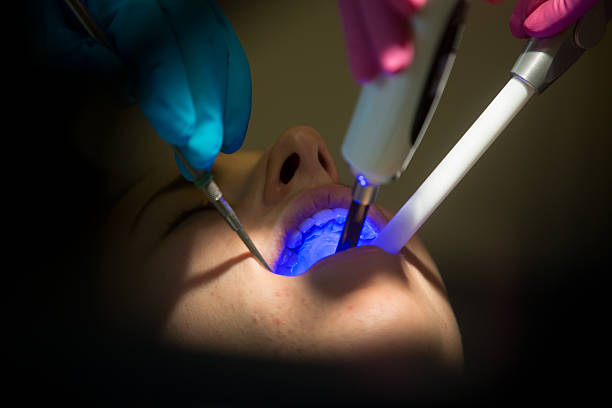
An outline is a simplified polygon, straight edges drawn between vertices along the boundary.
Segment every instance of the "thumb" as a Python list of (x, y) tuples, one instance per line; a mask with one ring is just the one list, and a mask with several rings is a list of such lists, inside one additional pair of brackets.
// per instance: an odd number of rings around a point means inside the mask
[(566, 0), (562, 1), (556, 0), (552, 0), (542, 4), (529, 15), (523, 23), (526, 33), (532, 37), (543, 38), (552, 36), (560, 32), (571, 25), (581, 17), (600, 0)]

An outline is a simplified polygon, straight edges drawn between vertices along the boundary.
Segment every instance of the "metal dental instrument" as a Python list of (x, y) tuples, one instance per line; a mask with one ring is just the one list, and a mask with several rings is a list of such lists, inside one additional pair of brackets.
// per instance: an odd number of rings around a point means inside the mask
[(408, 69), (392, 76), (381, 75), (373, 81), (363, 85), (350, 125), (342, 145), (342, 154), (356, 179), (352, 193), (352, 201), (336, 253), (356, 246), (370, 205), (374, 203), (380, 185), (386, 184), (399, 177), (408, 165), (430, 122), (445, 86), (454, 62), (467, 8), (467, 0), (430, 1), (412, 21), (413, 38), (418, 55)]
[(65, 0), (65, 2), (82, 25), (90, 36), (94, 38), (100, 42), (108, 48), (114, 51), (112, 46), (107, 40), (97, 25), (94, 19), (92, 18), (87, 9), (79, 0)]
[[(246, 232), (235, 213), (223, 197), (221, 191), (217, 185), (213, 180), (211, 173), (203, 170), (196, 170), (187, 162), (178, 148), (173, 146), (174, 151), (188, 170), (195, 181), (194, 185), (203, 191), (209, 201), (230, 226), (237, 234), (255, 258), (267, 269), (271, 272), (271, 269)], [(98, 27), (86, 8), (79, 0), (65, 0), (65, 2), (88, 33), (94, 38), (113, 51), (115, 51), (109, 42)]]
[(208, 200), (225, 220), (229, 225), (238, 235), (247, 247), (253, 256), (268, 270), (272, 271), (261, 254), (256, 247), (244, 229), (235, 213), (223, 197), (220, 189), (214, 181), (210, 172), (203, 170), (196, 170), (188, 163), (178, 148), (173, 146), (174, 151), (193, 177), (195, 186), (204, 192)]

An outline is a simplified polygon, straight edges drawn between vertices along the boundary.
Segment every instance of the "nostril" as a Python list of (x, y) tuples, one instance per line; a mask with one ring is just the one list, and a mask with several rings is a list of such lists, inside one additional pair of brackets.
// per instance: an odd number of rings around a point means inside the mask
[(300, 156), (296, 153), (292, 153), (284, 162), (281, 169), (280, 174), (280, 181), (284, 184), (288, 184), (291, 180), (295, 174), (300, 164)]

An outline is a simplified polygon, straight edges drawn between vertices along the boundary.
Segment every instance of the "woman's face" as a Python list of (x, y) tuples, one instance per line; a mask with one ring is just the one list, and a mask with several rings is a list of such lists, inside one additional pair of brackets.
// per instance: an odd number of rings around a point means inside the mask
[[(428, 366), (459, 368), (463, 359), (460, 334), (440, 276), (433, 262), (417, 239), (411, 240), (400, 254), (392, 255), (372, 246), (359, 247), (325, 258), (300, 276), (284, 276), (270, 272), (261, 266), (216, 211), (206, 205), (202, 193), (186, 182), (172, 164), (138, 184), (122, 199), (111, 215), (108, 234), (108, 280), (104, 288), (110, 291), (110, 305), (130, 324), (141, 322), (160, 330), (163, 339), (171, 344), (208, 351), (291, 360), (372, 362), (404, 365), (419, 362)], [(220, 155), (213, 168), (215, 179), (253, 241), (272, 268), (283, 268), (279, 260), (291, 235), (303, 221), (324, 209), (348, 208), (351, 190), (339, 184), (335, 164), (321, 136), (310, 127), (295, 127), (284, 132), (267, 151)], [(383, 210), (372, 208), (369, 215), (379, 229), (390, 216)]]

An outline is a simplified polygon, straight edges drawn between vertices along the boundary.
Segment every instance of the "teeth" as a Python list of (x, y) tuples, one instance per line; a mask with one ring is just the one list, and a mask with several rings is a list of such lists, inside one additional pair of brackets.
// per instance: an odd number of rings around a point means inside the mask
[[(275, 272), (280, 275), (293, 276), (303, 273), (315, 262), (334, 253), (336, 245), (348, 214), (348, 210), (344, 208), (334, 208), (321, 210), (303, 221), (296, 230), (292, 231), (287, 238), (284, 251), (280, 255)], [(357, 246), (368, 245), (378, 234), (378, 227), (368, 219), (364, 223)]]
[(292, 267), (296, 265), (298, 261), (298, 255), (295, 253), (291, 251), (286, 260), (284, 264), (284, 265), (288, 267)]
[(293, 268), (298, 262), (298, 255), (289, 249), (286, 248), (281, 255), (280, 259), (277, 265), (276, 272), (277, 274), (286, 275), (293, 275)]
[(336, 214), (330, 209), (325, 209), (320, 211), (313, 215), (313, 219), (315, 220), (315, 225), (319, 227), (325, 224), (336, 217)]
[(335, 214), (335, 222), (339, 223), (344, 224), (345, 220), (348, 215), (348, 209), (342, 208), (336, 208), (332, 210)]
[(281, 254), (278, 261), (277, 266), (277, 267), (284, 264), (288, 255), (288, 251), (286, 248)]
[(294, 230), (291, 234), (287, 240), (286, 245), (288, 248), (293, 249), (300, 246), (302, 243), (302, 232), (298, 230)]
[(310, 230), (315, 224), (315, 223), (314, 219), (310, 218), (308, 218), (302, 222), (299, 226), (298, 229), (304, 234), (308, 233)]
[(344, 227), (344, 225), (340, 223), (334, 222), (332, 226), (332, 232), (342, 232)]
[(292, 252), (291, 250), (287, 249), (285, 249), (281, 255), (279, 260), (278, 265), (284, 265), (287, 261)]
[(307, 236), (306, 235), (305, 242), (312, 242), (312, 241), (317, 239), (322, 233), (323, 232), (319, 229), (314, 229), (316, 230), (312, 230)]

